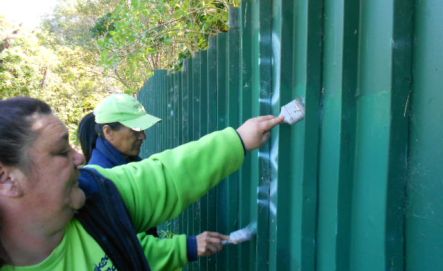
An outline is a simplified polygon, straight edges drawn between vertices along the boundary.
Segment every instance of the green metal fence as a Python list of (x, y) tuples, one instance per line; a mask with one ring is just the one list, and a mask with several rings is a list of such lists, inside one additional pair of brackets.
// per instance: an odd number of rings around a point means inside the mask
[(173, 73), (158, 70), (139, 92), (139, 98), (150, 112), (162, 118), (163, 122), (148, 131), (148, 140), (143, 149), (144, 156), (170, 148), (227, 126), (237, 127), (244, 119), (261, 114), (278, 114), (281, 107), (295, 97), (304, 97), (307, 111), (305, 120), (293, 126), (283, 125), (273, 131), (271, 141), (259, 150), (248, 154), (240, 172), (230, 177), (176, 220), (163, 226), (178, 233), (196, 234), (206, 230), (228, 233), (255, 221), (258, 229), (256, 239), (238, 246), (227, 246), (222, 253), (189, 265), (188, 270), (286, 270), (321, 271), (443, 270), (443, 82), (443, 0), (276, 0), (272, 1), (243, 1), (240, 8), (230, 10), (230, 31), (211, 38), (209, 48), (186, 61), (183, 72)]

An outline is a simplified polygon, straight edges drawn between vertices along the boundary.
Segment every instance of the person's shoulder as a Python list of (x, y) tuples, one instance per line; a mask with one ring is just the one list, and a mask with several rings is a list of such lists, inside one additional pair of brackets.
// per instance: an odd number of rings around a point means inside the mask
[(88, 196), (93, 193), (98, 191), (99, 187), (98, 182), (105, 178), (96, 170), (101, 167), (94, 165), (88, 165), (80, 169), (80, 173), (79, 180), (78, 178), (80, 188), (85, 192), (87, 196)]

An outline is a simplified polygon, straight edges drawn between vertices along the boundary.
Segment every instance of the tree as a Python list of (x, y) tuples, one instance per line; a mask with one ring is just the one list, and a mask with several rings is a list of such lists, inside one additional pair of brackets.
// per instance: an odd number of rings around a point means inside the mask
[(80, 46), (97, 55), (100, 64), (104, 66), (124, 87), (124, 91), (130, 93), (136, 92), (150, 76), (155, 69), (179, 69), (182, 60), (190, 56), (196, 51), (207, 47), (208, 37), (222, 31), (227, 31), (228, 9), (230, 5), (238, 5), (240, 0), (64, 0), (57, 8), (53, 16), (47, 20), (44, 25), (46, 30), (54, 34), (57, 38), (58, 42), (67, 46)]
[(6, 23), (2, 23), (0, 30), (0, 98), (3, 98), (20, 95), (29, 95), (35, 92), (40, 86), (43, 79), (43, 75), (47, 65), (45, 60), (52, 59), (51, 53), (40, 46), (38, 40), (35, 35), (20, 28)]
[(97, 43), (100, 50), (101, 62), (106, 67), (113, 70), (121, 82), (130, 90), (134, 91), (138, 90), (155, 69), (173, 69), (179, 67), (183, 59), (189, 57), (193, 53), (208, 46), (208, 37), (222, 31), (227, 31), (228, 9), (230, 5), (236, 5), (238, 1), (208, 0), (170, 0), (166, 1), (150, 0), (134, 0), (130, 1), (120, 1), (113, 11), (100, 18), (91, 30), (97, 39)]
[(15, 96), (29, 96), (38, 98), (48, 102), (57, 114), (68, 126), (72, 135), (74, 135), (79, 119), (86, 113), (91, 111), (100, 100), (111, 92), (118, 92), (121, 88), (118, 82), (110, 77), (104, 76), (105, 72), (101, 67), (90, 63), (96, 63), (96, 55), (78, 45), (70, 47), (58, 44), (55, 37), (51, 34), (43, 31), (30, 32), (16, 26), (7, 26), (3, 23), (0, 32), (1, 49), (0, 56), (0, 99)]
[(65, 122), (73, 133), (80, 118), (92, 109), (101, 98), (112, 92), (120, 92), (135, 93), (156, 68), (169, 69), (179, 67), (180, 60), (207, 46), (208, 37), (222, 31), (227, 31), (228, 6), (239, 1), (229, 0), (60, 0), (53, 16), (47, 19), (40, 30), (30, 32), (8, 23), (0, 17), (0, 98), (22, 95), (26, 95), (40, 98), (48, 102)]
[(58, 44), (68, 46), (79, 46), (90, 51), (99, 53), (91, 28), (93, 28), (99, 19), (110, 12), (115, 9), (120, 0), (60, 0), (55, 8), (53, 13), (43, 21), (42, 28), (54, 36)]

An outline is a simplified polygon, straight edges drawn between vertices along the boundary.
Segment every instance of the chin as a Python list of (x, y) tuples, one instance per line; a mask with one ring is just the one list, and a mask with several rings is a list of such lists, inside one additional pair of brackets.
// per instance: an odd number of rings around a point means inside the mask
[(139, 153), (139, 151), (133, 151), (131, 152), (130, 152), (128, 156), (131, 157), (137, 157)]
[(78, 210), (83, 207), (86, 201), (86, 196), (83, 190), (78, 187), (77, 187), (73, 189), (71, 196), (71, 208), (75, 209), (73, 210)]

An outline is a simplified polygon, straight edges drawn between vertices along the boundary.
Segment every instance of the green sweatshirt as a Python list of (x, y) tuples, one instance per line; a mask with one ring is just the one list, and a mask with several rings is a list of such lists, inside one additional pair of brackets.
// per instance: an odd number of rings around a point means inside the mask
[[(168, 150), (144, 160), (108, 169), (92, 166), (98, 170), (101, 174), (115, 183), (128, 209), (137, 230), (141, 233), (146, 229), (157, 225), (169, 219), (175, 218), (186, 208), (201, 197), (224, 178), (238, 169), (242, 163), (244, 156), (242, 144), (235, 130), (231, 128), (209, 134), (197, 141), (191, 142), (171, 150)], [(67, 225), (65, 235), (62, 241), (47, 258), (38, 264), (24, 267), (3, 266), (0, 270), (40, 270), (64, 270), (68, 271), (87, 270), (116, 270), (101, 248), (75, 218)], [(152, 270), (172, 270), (187, 263), (186, 247), (180, 248), (181, 253), (161, 258), (156, 257), (156, 251), (149, 250), (147, 244), (153, 239), (140, 233), (139, 238)], [(174, 238), (184, 238), (183, 234)]]

